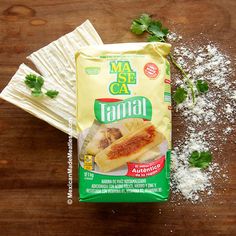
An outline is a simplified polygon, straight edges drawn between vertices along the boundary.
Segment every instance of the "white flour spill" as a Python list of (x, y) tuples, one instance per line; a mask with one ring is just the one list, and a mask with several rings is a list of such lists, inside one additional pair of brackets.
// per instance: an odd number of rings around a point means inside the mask
[[(210, 42), (198, 47), (187, 47), (182, 45), (174, 46), (174, 56), (178, 63), (185, 69), (193, 83), (200, 79), (209, 83), (209, 91), (205, 94), (201, 95), (196, 98), (196, 104), (193, 105), (191, 94), (188, 94), (188, 98), (181, 104), (175, 107), (175, 111), (178, 112), (183, 119), (183, 123), (188, 127), (183, 140), (174, 141), (174, 147), (172, 153), (172, 178), (171, 185), (173, 193), (179, 193), (192, 202), (202, 201), (202, 195), (211, 195), (213, 191), (214, 176), (217, 174), (223, 177), (223, 179), (227, 179), (227, 175), (223, 172), (223, 168), (216, 162), (221, 153), (223, 144), (227, 141), (227, 137), (234, 131), (232, 125), (235, 124), (236, 98), (236, 83), (231, 81), (230, 78), (233, 75), (231, 59), (220, 50), (215, 44)], [(213, 155), (213, 163), (207, 169), (203, 170), (196, 168), (190, 167), (188, 161), (189, 157), (193, 151), (210, 151)], [(172, 74), (173, 82), (175, 86), (187, 87), (186, 86), (180, 75)], [(183, 38), (172, 32), (168, 37), (170, 42), (178, 42)]]

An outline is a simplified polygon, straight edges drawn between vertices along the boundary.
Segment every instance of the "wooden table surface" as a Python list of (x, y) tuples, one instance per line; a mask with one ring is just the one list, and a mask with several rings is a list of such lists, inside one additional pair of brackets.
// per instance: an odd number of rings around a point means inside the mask
[[(101, 204), (77, 202), (77, 175), (76, 140), (74, 140), (73, 185), (73, 204), (68, 206), (66, 197), (67, 189), (67, 144), (68, 136), (11, 104), (0, 99), (1, 110), (0, 118), (0, 236), (8, 236), (61, 235), (65, 236), (74, 235), (86, 236), (95, 235), (236, 235), (236, 150), (230, 139), (224, 147), (223, 154), (227, 158), (226, 166), (229, 172), (229, 181), (216, 184), (213, 196), (198, 204), (193, 204), (182, 199), (177, 202), (139, 204), (118, 203)], [(4, 88), (20, 64), (24, 62), (30, 64), (25, 59), (27, 55), (75, 28), (87, 19), (91, 21), (105, 43), (129, 42), (143, 40), (130, 33), (129, 29), (131, 20), (144, 12), (152, 14), (163, 21), (169, 28), (182, 34), (185, 39), (196, 37), (201, 33), (205, 34), (211, 40), (217, 43), (233, 58), (236, 52), (235, 40), (236, 20), (236, 0), (197, 1), (191, 0), (138, 0), (89, 0), (75, 0), (71, 1), (53, 0), (23, 1), (1, 0), (0, 5), (0, 90)], [(181, 131), (180, 116), (173, 114), (173, 139), (177, 140), (180, 136), (176, 131), (177, 126)]]

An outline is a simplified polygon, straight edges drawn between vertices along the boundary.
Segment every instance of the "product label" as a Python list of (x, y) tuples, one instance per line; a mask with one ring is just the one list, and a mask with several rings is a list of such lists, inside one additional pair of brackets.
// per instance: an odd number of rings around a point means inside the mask
[(165, 156), (162, 156), (161, 158), (152, 162), (148, 163), (128, 163), (128, 169), (127, 176), (130, 176), (142, 178), (144, 177), (156, 175), (158, 173), (163, 169), (165, 162)]
[[(88, 200), (92, 202), (94, 201), (109, 202), (123, 202), (125, 197), (125, 201), (132, 202), (136, 201), (141, 202), (150, 202), (154, 201), (158, 196), (163, 201), (167, 200), (169, 191), (168, 183), (169, 181), (169, 175), (170, 153), (167, 153), (167, 157), (159, 160), (161, 167), (157, 164), (158, 173), (148, 176), (143, 177), (139, 177), (129, 176), (129, 173), (125, 176), (113, 176), (100, 174), (88, 171), (81, 167), (79, 171), (81, 180), (80, 185), (80, 191), (83, 195), (82, 201), (88, 201), (87, 196), (92, 195), (100, 195), (104, 196), (97, 201), (95, 197)], [(133, 194), (139, 194), (134, 196)], [(122, 198), (121, 196), (125, 194)]]
[(129, 89), (129, 85), (136, 84), (136, 72), (132, 69), (129, 61), (111, 61), (110, 64), (110, 74), (116, 74), (116, 81), (111, 83), (109, 87), (110, 93), (113, 95), (127, 95), (131, 94), (130, 90)]
[(140, 96), (136, 96), (136, 97), (129, 98), (122, 101), (119, 101), (111, 99), (96, 99), (94, 105), (94, 111), (96, 119), (101, 123), (109, 123), (120, 120), (130, 118), (142, 118), (147, 120), (151, 120), (152, 118), (152, 106), (150, 100), (144, 97)]

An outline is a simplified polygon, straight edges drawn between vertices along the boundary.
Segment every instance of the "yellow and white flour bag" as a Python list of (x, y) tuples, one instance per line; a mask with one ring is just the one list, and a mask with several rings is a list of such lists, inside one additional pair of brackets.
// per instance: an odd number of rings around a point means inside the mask
[(77, 128), (79, 132), (79, 183), (80, 201), (91, 202), (148, 202), (167, 201), (169, 194), (171, 132), (171, 102), (170, 69), (169, 63), (166, 58), (170, 51), (171, 44), (155, 42), (157, 43), (132, 43), (116, 44), (82, 47), (76, 55), (77, 93)]

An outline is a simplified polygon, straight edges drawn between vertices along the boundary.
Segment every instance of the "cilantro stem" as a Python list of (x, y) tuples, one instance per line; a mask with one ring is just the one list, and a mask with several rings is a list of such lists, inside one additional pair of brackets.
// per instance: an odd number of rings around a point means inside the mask
[(148, 30), (148, 28), (146, 30), (150, 35), (154, 35), (153, 34), (152, 32)]
[(172, 54), (173, 53), (169, 53), (169, 58), (170, 56), (171, 61), (174, 65), (182, 74), (185, 79), (186, 79), (188, 87), (189, 87), (191, 92), (193, 104), (195, 104), (195, 98), (194, 87), (192, 82), (189, 78), (187, 74), (181, 66), (181, 65), (178, 64), (174, 58)]
[[(151, 16), (147, 14), (142, 14), (139, 18), (132, 21), (131, 28), (131, 32), (140, 35), (146, 32), (149, 34), (148, 41), (153, 42), (157, 41), (158, 42), (166, 42), (167, 36), (167, 35), (169, 31), (167, 28), (164, 28), (161, 22), (156, 20), (153, 20)], [(208, 90), (208, 86), (206, 82), (198, 82), (198, 86), (196, 87), (193, 81), (191, 80), (185, 71), (180, 64), (178, 64), (171, 53), (169, 55), (170, 59), (173, 64), (181, 73), (183, 77), (183, 80), (185, 84), (188, 89), (185, 94), (183, 91), (185, 89), (179, 90), (178, 95), (181, 97), (175, 96), (179, 98), (177, 103), (181, 103), (185, 100), (187, 96), (190, 97), (190, 92), (192, 97), (193, 105), (195, 105), (195, 100), (196, 102), (195, 86), (198, 91), (202, 93), (207, 91)]]
[(179, 69), (185, 78), (188, 79), (188, 77), (186, 73), (182, 67), (177, 63), (172, 54), (173, 53), (169, 53), (170, 58), (173, 64), (175, 65), (177, 69)]
[(187, 78), (187, 82), (189, 87), (191, 91), (192, 99), (194, 105), (195, 103), (195, 95), (193, 87), (194, 87), (192, 81), (188, 79)]

